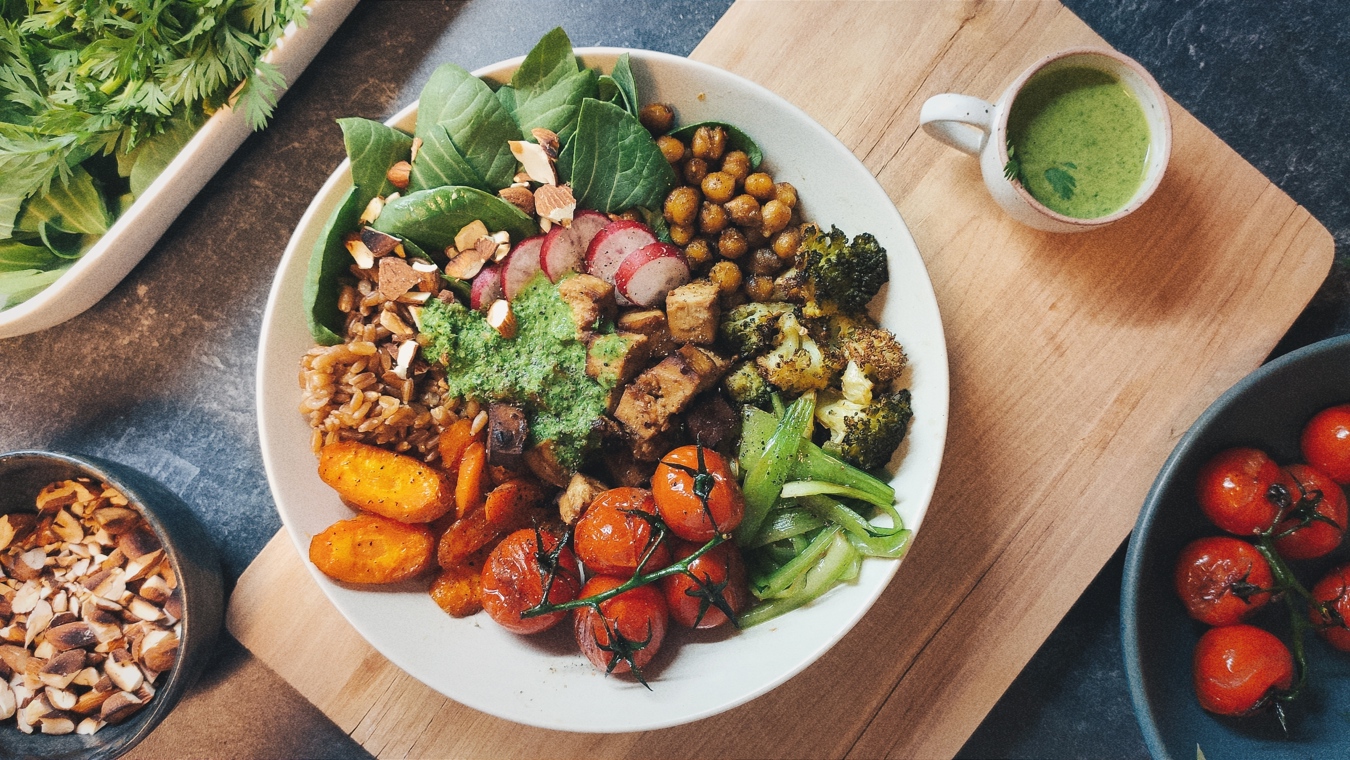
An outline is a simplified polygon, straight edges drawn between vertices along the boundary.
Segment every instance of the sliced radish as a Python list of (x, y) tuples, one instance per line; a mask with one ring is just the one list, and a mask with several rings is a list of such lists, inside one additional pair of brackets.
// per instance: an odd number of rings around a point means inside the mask
[(570, 228), (583, 254), (587, 251), (591, 242), (598, 233), (612, 222), (609, 217), (602, 213), (592, 210), (583, 210), (575, 212)]
[(616, 285), (615, 276), (620, 266), (628, 255), (645, 246), (658, 242), (656, 237), (646, 225), (635, 221), (623, 220), (612, 222), (595, 235), (587, 250), (586, 263), (587, 273), (602, 279), (612, 285)]
[(552, 282), (556, 282), (568, 271), (580, 271), (585, 255), (585, 248), (577, 243), (577, 239), (572, 229), (556, 225), (547, 234), (540, 248), (540, 267)]
[(538, 235), (521, 241), (512, 250), (508, 256), (502, 263), (502, 284), (504, 297), (509, 301), (514, 299), (533, 275), (540, 271), (540, 251), (546, 236)]
[(501, 268), (497, 263), (486, 267), (473, 279), (471, 288), (470, 299), (471, 308), (485, 312), (493, 302), (503, 297)]
[(641, 306), (648, 307), (663, 303), (666, 296), (671, 290), (689, 282), (690, 272), (688, 262), (680, 249), (672, 244), (661, 242), (653, 242), (626, 256), (616, 273), (615, 278), (617, 290), (632, 302)]

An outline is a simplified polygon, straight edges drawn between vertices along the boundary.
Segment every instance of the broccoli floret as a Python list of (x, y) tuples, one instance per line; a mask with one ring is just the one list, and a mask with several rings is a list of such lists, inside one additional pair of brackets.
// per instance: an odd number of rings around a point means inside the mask
[(792, 304), (777, 302), (758, 303), (752, 302), (734, 308), (723, 316), (719, 328), (720, 336), (742, 357), (754, 356), (769, 350), (775, 346), (779, 330), (779, 317), (787, 313), (795, 313), (797, 309)]
[(796, 394), (826, 388), (830, 382), (841, 370), (843, 365), (837, 353), (819, 345), (793, 313), (789, 312), (779, 316), (779, 328), (775, 348), (769, 353), (755, 360), (769, 383), (786, 392)]
[(731, 398), (738, 403), (750, 405), (761, 408), (766, 408), (770, 405), (772, 389), (764, 379), (752, 360), (737, 362), (722, 380), (723, 387)]
[(860, 403), (830, 391), (820, 393), (815, 417), (830, 431), (830, 439), (821, 448), (864, 470), (876, 470), (888, 462), (905, 437), (912, 414), (909, 391), (905, 389), (889, 394), (871, 394), (869, 389), (870, 400), (866, 403)]
[(855, 316), (833, 315), (827, 321), (827, 344), (839, 353), (844, 361), (855, 363), (871, 382), (889, 388), (901, 374), (907, 365), (907, 358), (901, 345), (890, 332), (878, 326), (869, 318), (864, 315)]
[(839, 309), (848, 313), (861, 312), (889, 278), (886, 251), (870, 233), (860, 233), (850, 242), (842, 231), (834, 226), (828, 234), (813, 226), (808, 226), (798, 252), (795, 268), (806, 274), (814, 287), (804, 289), (810, 317), (816, 312), (810, 307), (815, 303), (820, 313), (827, 314)]

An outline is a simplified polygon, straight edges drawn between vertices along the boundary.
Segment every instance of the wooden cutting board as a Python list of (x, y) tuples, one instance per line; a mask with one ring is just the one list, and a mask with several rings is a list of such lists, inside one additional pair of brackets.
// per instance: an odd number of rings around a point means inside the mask
[(994, 98), (1024, 67), (1057, 48), (1106, 44), (1059, 2), (773, 2), (738, 0), (692, 55), (767, 86), (797, 104), (846, 143), (881, 181), (907, 221), (930, 270), (944, 320), (951, 360), (952, 402), (947, 450), (937, 492), (910, 556), (876, 606), (840, 644), (784, 687), (728, 713), (685, 727), (628, 735), (568, 735), (511, 724), (450, 702), (400, 671), (371, 649), (323, 598), (285, 535), (278, 535), (242, 577), (230, 605), (229, 626), (237, 638), (378, 757), (949, 757), (961, 745), (1126, 536), (1156, 472), (1186, 428), (1220, 392), (1259, 365), (1324, 279), (1333, 258), (1333, 242), (1326, 229), (1173, 102), (1174, 151), (1165, 181), (1145, 209), (1109, 229), (1075, 237), (1040, 233), (1010, 222), (986, 195), (974, 161), (927, 138), (917, 127), (920, 105), (933, 93), (960, 92)]

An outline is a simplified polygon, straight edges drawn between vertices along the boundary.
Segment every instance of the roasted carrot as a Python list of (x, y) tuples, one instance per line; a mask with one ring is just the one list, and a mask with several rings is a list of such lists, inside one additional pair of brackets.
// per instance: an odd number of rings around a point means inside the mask
[(322, 480), (334, 489), (344, 501), (361, 509), (406, 523), (424, 523), (434, 520), (449, 511), (454, 504), (453, 481), (437, 468), (428, 465), (413, 457), (393, 452), (379, 447), (352, 441), (344, 441), (324, 446), (320, 453), (318, 472)]
[(499, 528), (489, 523), (484, 510), (480, 508), (472, 511), (456, 522), (442, 535), (437, 547), (437, 562), (445, 570), (465, 563), (471, 555), (495, 540), (503, 531)]
[(482, 439), (481, 432), (478, 437), (471, 433), (472, 420), (461, 418), (440, 434), (438, 445), (443, 470), (452, 477), (457, 475), (463, 455), (471, 443)]
[(518, 479), (507, 481), (493, 489), (486, 497), (484, 510), (488, 523), (505, 529), (519, 527), (527, 523), (530, 510), (538, 506), (543, 499), (543, 492), (538, 486), (527, 480)]
[(430, 566), (435, 545), (431, 531), (425, 525), (410, 525), (374, 514), (360, 514), (353, 518), (337, 522), (311, 539), (309, 552), (311, 561), (324, 573), (335, 580), (358, 584), (382, 584), (399, 582), (418, 575)]
[(487, 555), (481, 552), (463, 564), (456, 565), (441, 572), (433, 582), (429, 590), (430, 595), (442, 610), (454, 617), (466, 617), (474, 614), (482, 609), (480, 598), (482, 566)]
[(484, 498), (486, 449), (483, 443), (474, 441), (469, 444), (462, 456), (456, 484), (455, 499), (458, 516), (461, 520), (483, 505)]

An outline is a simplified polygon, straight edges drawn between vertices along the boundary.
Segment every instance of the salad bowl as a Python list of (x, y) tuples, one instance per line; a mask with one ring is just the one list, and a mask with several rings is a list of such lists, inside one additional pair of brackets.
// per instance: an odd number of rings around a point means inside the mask
[[(812, 663), (844, 636), (875, 602), (897, 570), (897, 560), (867, 560), (856, 582), (841, 585), (810, 605), (743, 632), (697, 632), (658, 658), (647, 674), (651, 690), (626, 677), (609, 677), (591, 667), (559, 628), (541, 637), (519, 638), (479, 616), (454, 620), (432, 602), (423, 583), (361, 591), (332, 581), (310, 566), (312, 575), (330, 600), (368, 642), (404, 671), (453, 700), (504, 719), (550, 729), (589, 732), (627, 732), (673, 726), (717, 714), (766, 693)], [(773, 176), (798, 188), (805, 217), (855, 233), (870, 231), (889, 252), (890, 284), (874, 302), (876, 316), (903, 344), (911, 360), (914, 421), (891, 480), (905, 526), (918, 530), (935, 485), (947, 427), (948, 371), (945, 341), (932, 287), (922, 260), (898, 211), (871, 174), (836, 138), (794, 106), (765, 89), (722, 70), (677, 56), (638, 50), (587, 48), (575, 51), (583, 64), (608, 71), (622, 53), (628, 53), (642, 102), (670, 103), (682, 125), (711, 119), (735, 124), (760, 143)], [(257, 384), (260, 443), (272, 493), (288, 534), (304, 557), (312, 536), (352, 513), (318, 478), (309, 427), (298, 411), (297, 363), (313, 344), (301, 300), (308, 258), (323, 226), (353, 182), (345, 161), (326, 182), (302, 219), (283, 256), (267, 304), (260, 341)], [(473, 72), (493, 83), (504, 83), (523, 59), (516, 58)], [(411, 133), (417, 116), (414, 104), (386, 123)]]

